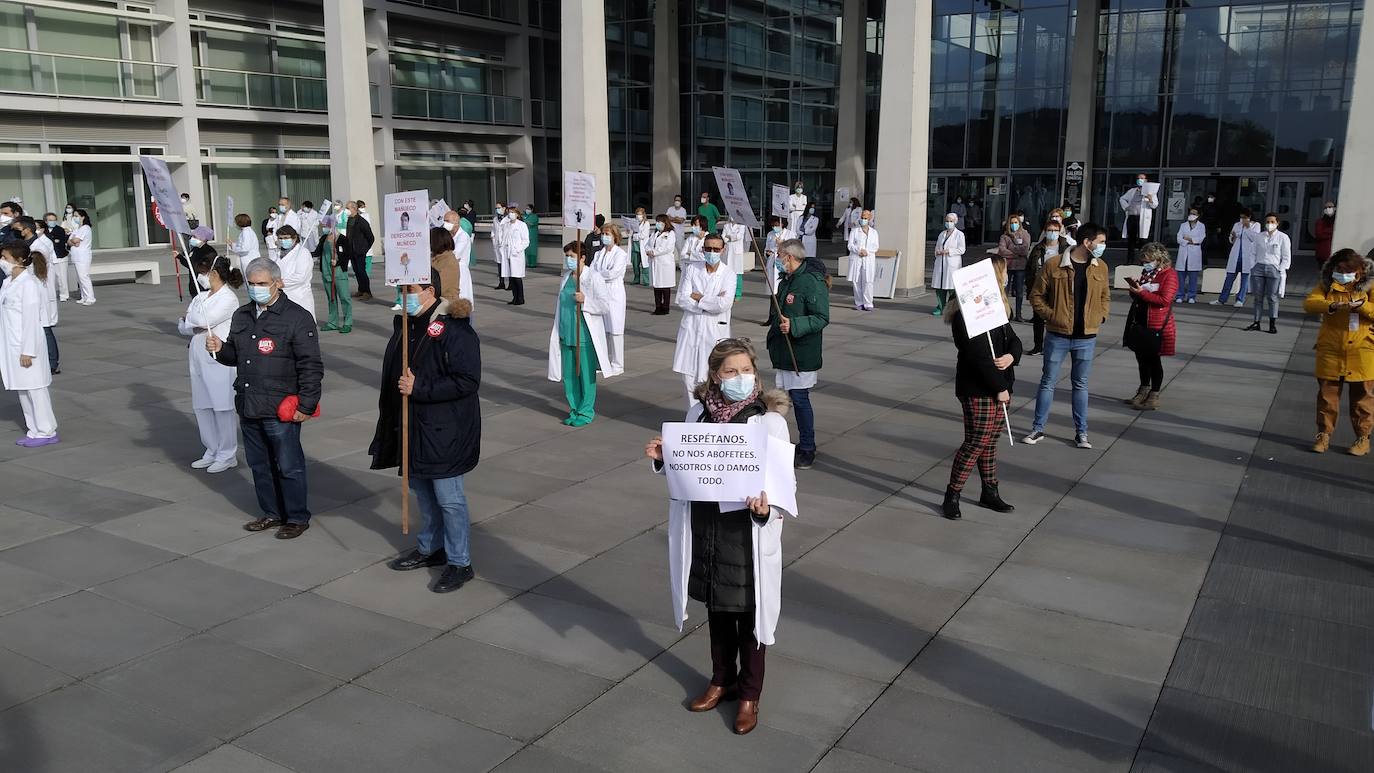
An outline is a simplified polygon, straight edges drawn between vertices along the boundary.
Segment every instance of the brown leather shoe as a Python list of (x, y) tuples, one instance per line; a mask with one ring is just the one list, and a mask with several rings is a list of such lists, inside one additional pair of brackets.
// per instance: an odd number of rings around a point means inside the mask
[(372, 293), (368, 292), (362, 292), (357, 295), (357, 300), (362, 301), (369, 301), (373, 299)]
[(704, 693), (689, 704), (689, 710), (693, 712), (704, 712), (712, 710), (723, 700), (735, 700), (734, 688), (710, 684)]
[(288, 522), (284, 524), (280, 527), (275, 535), (277, 539), (287, 540), (297, 538), (309, 528), (308, 524)]
[(740, 701), (734, 725), (734, 734), (743, 735), (750, 733), (757, 726), (759, 717), (759, 701)]

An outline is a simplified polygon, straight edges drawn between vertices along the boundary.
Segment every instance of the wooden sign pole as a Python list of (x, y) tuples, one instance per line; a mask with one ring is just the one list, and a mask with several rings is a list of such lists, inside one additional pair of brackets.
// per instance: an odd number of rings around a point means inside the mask
[[(403, 535), (408, 535), (409, 527), (409, 394), (402, 394), (401, 460), (402, 482), (402, 502), (401, 515)], [(403, 296), (402, 303), (402, 324), (401, 333), (402, 355), (402, 377), (409, 373), (409, 317)]]

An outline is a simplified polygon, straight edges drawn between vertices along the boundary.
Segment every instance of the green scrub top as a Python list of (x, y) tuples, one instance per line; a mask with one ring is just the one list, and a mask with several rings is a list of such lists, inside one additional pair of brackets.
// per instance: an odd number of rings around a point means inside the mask
[(577, 288), (575, 279), (570, 276), (561, 290), (559, 304), (559, 333), (560, 343), (565, 346), (574, 346), (576, 342), (576, 331), (580, 330), (581, 336), (581, 345), (585, 347), (590, 345), (589, 338), (589, 332), (577, 306), (575, 295)]
[(720, 210), (712, 203), (708, 203), (699, 206), (697, 214), (707, 219), (707, 233), (713, 233), (716, 229), (716, 221), (720, 218), (721, 214)]

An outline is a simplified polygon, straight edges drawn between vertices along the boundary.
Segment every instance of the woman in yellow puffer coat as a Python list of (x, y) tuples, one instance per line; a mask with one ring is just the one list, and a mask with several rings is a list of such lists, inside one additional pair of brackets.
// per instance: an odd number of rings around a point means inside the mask
[(1318, 381), (1317, 432), (1312, 450), (1317, 453), (1326, 452), (1338, 416), (1342, 384), (1348, 385), (1351, 420), (1357, 439), (1348, 452), (1361, 457), (1369, 452), (1371, 431), (1374, 427), (1374, 288), (1374, 261), (1351, 249), (1342, 249), (1331, 256), (1323, 267), (1321, 281), (1305, 299), (1305, 313), (1321, 315), (1321, 325), (1315, 347), (1315, 374)]

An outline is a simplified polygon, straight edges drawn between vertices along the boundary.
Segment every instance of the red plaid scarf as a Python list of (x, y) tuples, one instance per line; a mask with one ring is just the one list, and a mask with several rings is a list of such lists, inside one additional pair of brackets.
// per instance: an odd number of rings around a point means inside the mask
[(751, 395), (737, 402), (728, 402), (717, 386), (712, 384), (705, 395), (704, 404), (706, 410), (711, 416), (714, 423), (730, 423), (738, 413), (755, 402), (759, 394), (758, 378), (755, 378), (755, 387)]

